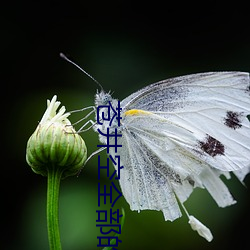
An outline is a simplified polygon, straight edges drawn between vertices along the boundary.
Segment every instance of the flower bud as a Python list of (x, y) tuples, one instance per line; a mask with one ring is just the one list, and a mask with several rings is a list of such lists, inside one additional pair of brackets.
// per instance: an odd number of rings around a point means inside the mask
[(41, 121), (34, 132), (29, 139), (27, 145), (26, 158), (27, 162), (35, 173), (47, 176), (49, 169), (53, 168), (56, 170), (62, 171), (62, 177), (65, 177), (77, 174), (83, 165), (87, 157), (87, 150), (84, 142), (80, 135), (76, 133), (70, 122), (67, 118), (71, 113), (65, 113), (66, 109), (63, 105), (57, 113), (56, 112), (61, 102), (56, 101), (57, 96), (54, 96), (51, 101), (47, 100), (47, 109), (44, 114)]

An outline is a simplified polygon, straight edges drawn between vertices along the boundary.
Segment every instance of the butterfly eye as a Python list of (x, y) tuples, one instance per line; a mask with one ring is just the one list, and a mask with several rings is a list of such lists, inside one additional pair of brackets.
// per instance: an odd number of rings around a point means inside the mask
[(101, 92), (96, 94), (95, 101), (95, 105), (96, 107), (104, 105), (108, 105), (110, 100), (111, 102), (112, 100), (112, 98), (110, 94), (108, 93), (106, 93), (102, 91)]
[(112, 99), (110, 95), (111, 94), (105, 94), (103, 98), (103, 102), (106, 106), (109, 102), (109, 101), (113, 100)]

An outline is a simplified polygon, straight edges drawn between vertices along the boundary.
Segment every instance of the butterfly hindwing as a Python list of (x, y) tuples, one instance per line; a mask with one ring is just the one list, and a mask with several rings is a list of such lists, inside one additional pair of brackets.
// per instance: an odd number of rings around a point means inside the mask
[[(181, 216), (181, 214), (175, 195), (170, 183), (170, 178), (179, 179), (178, 175), (165, 166), (163, 165), (164, 174), (160, 172), (161, 164), (158, 159), (150, 149), (146, 147), (145, 141), (143, 141), (139, 136), (132, 131), (123, 132), (123, 136), (117, 142), (122, 144), (122, 148), (118, 149), (118, 154), (120, 155), (121, 163), (123, 167), (120, 177), (120, 183), (124, 196), (130, 205), (131, 210), (136, 210), (138, 211), (147, 209), (163, 211), (165, 218), (172, 221)], [(169, 172), (169, 176), (165, 174)]]
[[(197, 155), (193, 154), (191, 149), (194, 145), (195, 138), (192, 132), (175, 126), (159, 116), (142, 114), (135, 117), (130, 116), (124, 117), (126, 125), (120, 142), (123, 146), (119, 151), (124, 169), (120, 177), (121, 188), (126, 199), (131, 206), (131, 210), (140, 210), (147, 209), (162, 210), (166, 220), (174, 220), (180, 216), (180, 212), (174, 194), (175, 193), (180, 201), (184, 202), (192, 192), (194, 187), (206, 188), (213, 197), (219, 206), (223, 207), (234, 203), (234, 200), (226, 186), (219, 177), (219, 173), (216, 169), (211, 169), (210, 165), (200, 159)], [(173, 134), (178, 131), (179, 139)], [(132, 123), (128, 120), (134, 120)], [(219, 195), (217, 187), (220, 191)], [(183, 146), (184, 142), (187, 145)]]

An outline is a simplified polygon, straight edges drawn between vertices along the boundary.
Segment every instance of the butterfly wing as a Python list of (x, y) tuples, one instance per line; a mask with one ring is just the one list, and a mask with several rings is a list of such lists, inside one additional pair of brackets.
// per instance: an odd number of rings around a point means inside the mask
[[(250, 102), (249, 77), (247, 73), (235, 72), (219, 72), (217, 73), (209, 73), (197, 74), (174, 78), (153, 84), (131, 95), (122, 102), (125, 113), (129, 114), (129, 110), (133, 109), (138, 110), (143, 110), (151, 112), (166, 119), (173, 124), (193, 133), (196, 139), (193, 142), (192, 150), (199, 154), (201, 159), (217, 169), (225, 171), (231, 171), (238, 170), (249, 167), (250, 133), (250, 124), (246, 116), (250, 113)], [(177, 133), (173, 132), (177, 140), (182, 139)], [(188, 146), (183, 141), (183, 147)]]
[(123, 113), (123, 127), (122, 138), (118, 139), (122, 146), (117, 153), (121, 156), (121, 162), (124, 167), (120, 176), (120, 182), (123, 193), (132, 210), (152, 209), (157, 210), (162, 210), (166, 220), (174, 220), (181, 215), (175, 196), (182, 202), (186, 200), (195, 186), (204, 187), (209, 191), (219, 206), (223, 207), (235, 203), (227, 188), (219, 177), (223, 171), (234, 171), (241, 181), (249, 171), (250, 137), (249, 122), (246, 117), (250, 112), (249, 82), (248, 74), (237, 72), (222, 72), (220, 73), (209, 73), (184, 76), (156, 83), (138, 91), (122, 101)]
[[(181, 215), (176, 196), (182, 203), (187, 199), (195, 187), (206, 188), (215, 200), (219, 206), (224, 207), (235, 202), (232, 197), (226, 186), (219, 177), (220, 173), (218, 170), (212, 168), (205, 162), (188, 150), (196, 139), (194, 134), (170, 123), (156, 115), (148, 115), (142, 114), (135, 117), (128, 117), (126, 121), (126, 126), (118, 143), (122, 145), (117, 154), (120, 155), (121, 163), (124, 168), (121, 173), (120, 178), (120, 184), (125, 198), (130, 205), (132, 210), (142, 210), (147, 209), (163, 211), (165, 219), (173, 221)], [(174, 131), (184, 140), (180, 144), (172, 137)], [(181, 146), (185, 140), (186, 147)]]

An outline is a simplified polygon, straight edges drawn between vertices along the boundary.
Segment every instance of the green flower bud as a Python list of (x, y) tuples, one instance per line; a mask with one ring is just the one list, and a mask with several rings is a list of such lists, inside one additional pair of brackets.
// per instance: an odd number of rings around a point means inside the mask
[(47, 176), (49, 168), (59, 168), (57, 170), (62, 171), (62, 177), (65, 177), (77, 174), (86, 160), (87, 156), (87, 151), (85, 143), (79, 134), (77, 134), (70, 122), (67, 118), (71, 113), (65, 113), (66, 109), (63, 105), (57, 113), (56, 112), (61, 102), (56, 101), (57, 96), (54, 96), (51, 101), (47, 100), (47, 109), (44, 114), (41, 121), (34, 132), (29, 139), (27, 145), (26, 158), (27, 162), (35, 173)]

